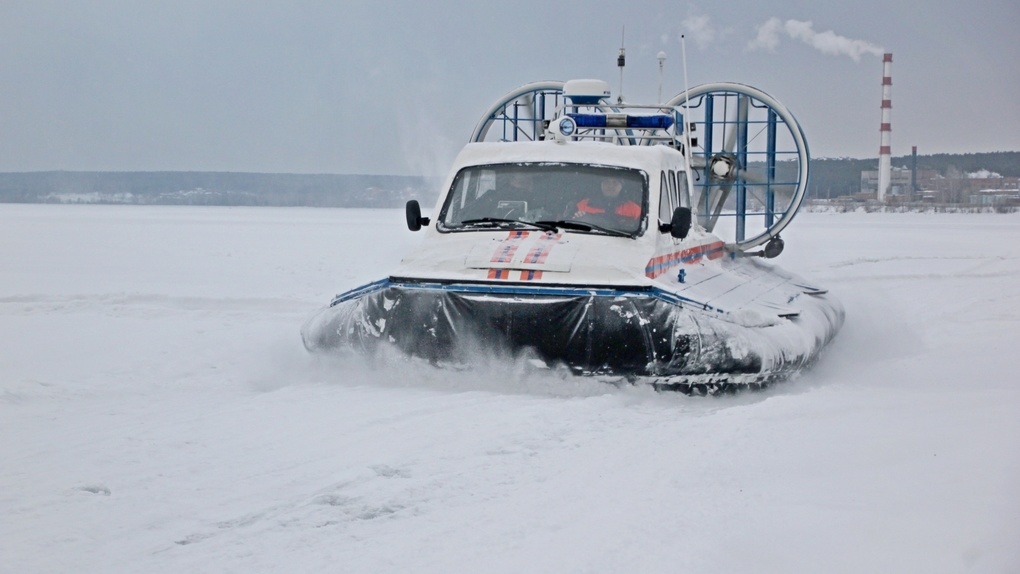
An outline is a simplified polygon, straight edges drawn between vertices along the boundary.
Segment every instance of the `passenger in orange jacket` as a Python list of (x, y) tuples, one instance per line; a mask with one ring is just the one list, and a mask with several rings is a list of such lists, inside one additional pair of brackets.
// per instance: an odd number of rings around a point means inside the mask
[(614, 177), (603, 179), (601, 183), (601, 195), (583, 199), (576, 204), (577, 210), (574, 214), (575, 219), (595, 215), (613, 214), (622, 221), (630, 222), (638, 220), (642, 214), (642, 208), (638, 203), (621, 196), (623, 185), (621, 179)]

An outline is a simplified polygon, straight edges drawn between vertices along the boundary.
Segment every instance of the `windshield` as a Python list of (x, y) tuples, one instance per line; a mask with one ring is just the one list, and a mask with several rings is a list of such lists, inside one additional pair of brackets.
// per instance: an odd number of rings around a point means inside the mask
[(515, 163), (467, 167), (458, 173), (439, 217), (439, 230), (444, 231), (514, 228), (566, 229), (572, 231), (632, 236), (638, 235), (643, 229), (648, 202), (647, 176), (640, 170), (581, 164)]

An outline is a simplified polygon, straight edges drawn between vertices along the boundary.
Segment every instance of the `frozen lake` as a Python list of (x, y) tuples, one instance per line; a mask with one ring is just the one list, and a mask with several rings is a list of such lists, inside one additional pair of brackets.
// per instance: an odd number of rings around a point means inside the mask
[(846, 326), (812, 371), (767, 391), (720, 398), (695, 398), (527, 373), (516, 365), (493, 364), (472, 372), (440, 372), (405, 363), (367, 365), (307, 356), (299, 341), (300, 324), (335, 293), (385, 275), (421, 237), (406, 231), (400, 210), (0, 205), (0, 572), (1017, 572), (1020, 566), (1020, 389), (1015, 361), (1020, 330), (1020, 214), (800, 214), (783, 236), (788, 247), (777, 263), (829, 288), (846, 305)]

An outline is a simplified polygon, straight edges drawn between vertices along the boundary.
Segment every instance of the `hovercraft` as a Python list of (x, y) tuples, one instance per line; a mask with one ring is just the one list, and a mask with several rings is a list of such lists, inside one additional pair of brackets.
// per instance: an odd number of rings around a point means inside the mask
[(425, 229), (423, 241), (390, 276), (340, 294), (304, 324), (301, 335), (307, 350), (373, 353), (385, 348), (438, 365), (470, 364), (479, 353), (497, 352), (525, 356), (533, 363), (579, 375), (651, 384), (657, 388), (704, 394), (763, 387), (794, 374), (814, 361), (843, 325), (844, 309), (824, 288), (767, 262), (783, 250), (780, 233), (795, 216), (806, 192), (809, 158), (803, 131), (786, 108), (762, 91), (741, 84), (719, 83), (690, 88), (663, 104), (640, 106), (613, 101), (607, 83), (595, 80), (531, 83), (506, 94), (485, 113), (453, 166), (430, 218), (413, 199), (405, 210), (410, 230)]

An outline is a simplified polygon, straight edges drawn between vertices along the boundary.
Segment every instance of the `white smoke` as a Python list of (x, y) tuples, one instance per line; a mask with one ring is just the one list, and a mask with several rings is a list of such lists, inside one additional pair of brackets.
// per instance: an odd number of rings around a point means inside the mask
[(774, 17), (757, 27), (757, 37), (748, 44), (748, 48), (752, 50), (765, 49), (773, 53), (780, 42), (779, 34), (782, 29), (782, 22), (777, 18)]
[(747, 44), (750, 50), (764, 49), (774, 52), (780, 42), (781, 34), (785, 33), (789, 38), (799, 40), (826, 54), (848, 56), (855, 61), (859, 61), (862, 55), (869, 54), (877, 56), (881, 56), (885, 50), (881, 47), (862, 40), (857, 40), (838, 35), (833, 31), (817, 32), (813, 31), (813, 23), (809, 21), (788, 20), (784, 23), (778, 18), (773, 17), (757, 27), (757, 37)]
[(982, 169), (976, 172), (968, 172), (966, 175), (967, 178), (974, 179), (999, 179), (1004, 177), (996, 172), (992, 172), (986, 169)]

